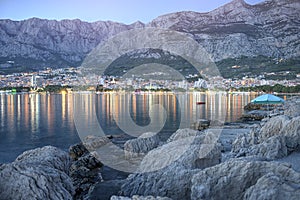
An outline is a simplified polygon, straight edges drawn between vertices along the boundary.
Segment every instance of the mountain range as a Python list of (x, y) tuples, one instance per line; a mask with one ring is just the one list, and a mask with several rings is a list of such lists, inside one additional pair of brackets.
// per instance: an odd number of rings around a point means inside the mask
[(33, 70), (49, 67), (79, 66), (88, 53), (104, 40), (121, 32), (133, 29), (148, 27), (164, 28), (186, 33), (199, 43), (211, 56), (216, 63), (224, 69), (230, 69), (234, 65), (240, 64), (247, 66), (251, 70), (250, 64), (255, 60), (263, 61), (262, 65), (258, 62), (259, 67), (271, 67), (279, 62), (280, 70), (296, 70), (299, 74), (300, 36), (300, 0), (269, 0), (252, 6), (241, 0), (234, 0), (210, 12), (202, 13), (187, 11), (168, 14), (158, 17), (149, 23), (145, 24), (139, 21), (129, 25), (109, 21), (85, 22), (78, 19), (74, 20), (63, 20), (59, 21), (34, 18), (20, 21), (14, 21), (7, 19), (0, 20), (0, 73), (7, 73), (12, 71)]

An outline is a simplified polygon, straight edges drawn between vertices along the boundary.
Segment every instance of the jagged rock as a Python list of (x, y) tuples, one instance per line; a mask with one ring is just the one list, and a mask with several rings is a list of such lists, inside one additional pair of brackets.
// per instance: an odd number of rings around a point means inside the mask
[[(191, 192), (191, 198), (196, 200), (201, 199), (254, 199), (254, 197), (268, 197), (267, 199), (274, 199), (269, 197), (274, 197), (274, 192), (277, 194), (282, 191), (289, 197), (293, 197), (300, 192), (300, 174), (291, 169), (289, 165), (267, 162), (257, 161), (253, 162), (239, 161), (229, 161), (203, 170), (193, 176)], [(273, 176), (277, 176), (277, 181), (272, 182), (278, 185), (270, 185), (269, 182)], [(256, 196), (250, 191), (255, 191), (260, 196)], [(275, 199), (286, 199), (276, 197)]]
[(100, 148), (110, 142), (108, 138), (104, 136), (88, 136), (83, 139), (82, 143), (76, 144), (69, 148), (69, 155), (73, 158), (73, 162), (70, 168), (70, 175), (72, 179), (75, 190), (75, 198), (78, 199), (85, 198), (83, 197), (88, 196), (88, 193), (91, 187), (98, 182), (103, 181), (100, 170), (103, 165), (97, 156), (96, 150)]
[(0, 167), (0, 199), (56, 199), (58, 200), (63, 199), (73, 199), (74, 189), (71, 178), (68, 175), (69, 168), (71, 163), (70, 158), (67, 153), (52, 146), (47, 146), (42, 148), (38, 148), (33, 150), (27, 151), (20, 155), (13, 163), (5, 164)]
[(294, 98), (293, 98), (286, 102), (284, 106), (284, 115), (291, 117), (296, 117), (300, 116), (300, 101), (298, 97)]
[(245, 157), (243, 156), (252, 157), (259, 157), (263, 159), (272, 160), (284, 157), (288, 155), (288, 153), (286, 145), (285, 138), (280, 136), (275, 136), (271, 137), (260, 143), (256, 144), (251, 144), (251, 142), (249, 142), (251, 138), (247, 136), (243, 136), (235, 140), (231, 153), (236, 157)]
[(295, 151), (300, 149), (300, 116), (298, 117), (296, 117), (287, 122), (280, 132), (281, 135), (284, 135), (286, 141), (286, 145), (288, 149), (289, 152)]
[(45, 147), (33, 149), (34, 150), (29, 150), (24, 152), (16, 158), (15, 162), (29, 164), (43, 165), (46, 166), (62, 171), (68, 174), (71, 163), (71, 160), (67, 152), (61, 150), (55, 147), (51, 146), (45, 146)]
[(135, 195), (130, 198), (128, 197), (116, 196), (112, 196), (110, 200), (172, 200), (169, 198), (165, 197), (161, 197), (145, 196), (141, 196)]
[(260, 178), (255, 185), (246, 190), (244, 197), (245, 200), (253, 200), (276, 199), (280, 200), (283, 199), (294, 200), (298, 200), (300, 196), (299, 181), (298, 182), (298, 189), (295, 189), (295, 184), (293, 180), (292, 181), (288, 179), (286, 180), (284, 176), (280, 175), (277, 175), (273, 173), (268, 173)]
[(288, 151), (287, 150), (285, 137), (281, 136), (274, 136), (267, 139), (263, 142), (259, 144), (251, 146), (249, 150), (250, 151), (246, 153), (249, 155), (253, 155), (271, 160), (284, 157), (288, 155)]
[(240, 135), (233, 141), (232, 146), (231, 152), (232, 152), (235, 154), (237, 154), (237, 157), (244, 156), (246, 155), (246, 151), (247, 153), (250, 146), (258, 144), (258, 134), (261, 127), (260, 125), (254, 125), (251, 129), (249, 134), (244, 134)]
[(82, 157), (81, 157), (72, 164), (70, 168), (70, 176), (72, 177), (73, 183), (76, 188), (78, 194), (79, 193), (88, 189), (84, 187), (89, 187), (95, 183), (102, 180), (100, 172), (100, 168), (102, 167), (102, 163), (98, 160), (92, 155), (88, 154)]
[(281, 116), (277, 116), (273, 118), (272, 118), (263, 125), (259, 133), (259, 137), (258, 138), (260, 142), (266, 140), (264, 139), (270, 138), (270, 137), (275, 135), (279, 135), (281, 131), (288, 121), (290, 119), (286, 116), (282, 115)]
[(82, 142), (82, 143), (86, 149), (88, 149), (90, 151), (94, 151), (103, 146), (109, 143), (111, 141), (105, 136), (97, 136), (91, 135), (86, 137), (85, 137)]
[(295, 151), (293, 152), (287, 156), (279, 159), (274, 160), (277, 162), (283, 163), (287, 163), (291, 164), (292, 168), (296, 171), (300, 173), (300, 151)]
[(257, 156), (272, 160), (280, 158), (287, 156), (290, 152), (296, 151), (300, 149), (300, 116), (292, 119), (284, 115), (271, 118), (264, 123), (260, 129), (257, 127), (251, 131), (251, 134), (239, 136), (233, 143), (232, 151), (237, 157), (244, 156)]
[(207, 133), (207, 134), (194, 137), (193, 136), (175, 140), (157, 148), (149, 152), (144, 158), (137, 173), (128, 176), (125, 183), (122, 187), (122, 193), (127, 196), (131, 196), (137, 194), (142, 195), (165, 196), (174, 199), (185, 199), (190, 196), (191, 181), (191, 177), (201, 169), (220, 163), (221, 155), (220, 144), (217, 143), (218, 139), (214, 133)]
[(224, 121), (216, 119), (215, 120), (211, 120), (210, 123), (210, 127), (220, 127), (224, 126)]
[(193, 136), (197, 136), (195, 135), (199, 134), (199, 131), (187, 128), (185, 129), (179, 129), (173, 134), (168, 138), (167, 142), (171, 142), (181, 139)]
[(125, 183), (122, 187), (121, 191), (123, 195), (127, 196), (131, 196), (135, 194), (142, 195), (165, 196), (174, 199), (186, 199), (190, 197), (191, 189), (191, 180), (192, 176), (201, 170), (191, 170), (183, 169), (179, 167), (170, 167), (170, 166), (165, 169), (156, 172), (152, 172), (140, 174), (133, 174), (129, 176)]
[(88, 151), (85, 146), (81, 143), (77, 144), (76, 144), (69, 147), (69, 153), (70, 157), (74, 160), (76, 160), (85, 154), (89, 153), (88, 152)]
[(201, 131), (207, 129), (210, 125), (210, 121), (205, 119), (198, 119), (197, 121), (191, 124), (191, 127), (192, 129)]
[(245, 107), (244, 105), (244, 110), (250, 111), (253, 110), (260, 110), (262, 106), (262, 104), (258, 104), (248, 103)]
[(86, 136), (88, 137), (84, 138), (82, 142), (71, 146), (69, 148), (69, 154), (73, 160), (76, 160), (84, 155), (88, 154), (88, 153), (96, 150), (102, 146), (110, 142), (111, 141), (107, 138), (109, 137), (101, 136)]
[(134, 158), (136, 157), (143, 156), (151, 150), (159, 146), (160, 142), (161, 142), (158, 135), (155, 133), (148, 132), (150, 133), (145, 133), (143, 134), (139, 137), (135, 139), (129, 140), (124, 144), (125, 156), (128, 159)]
[(250, 111), (242, 115), (242, 119), (247, 120), (261, 120), (268, 116), (268, 111), (258, 110), (253, 110), (251, 111)]
[(221, 146), (215, 133), (207, 131), (206, 134), (195, 136), (188, 137), (170, 142), (151, 151), (146, 155), (140, 165), (139, 171), (142, 172), (156, 171), (156, 170), (164, 168), (164, 167), (172, 164), (182, 166), (187, 169), (201, 168), (200, 169), (215, 165), (219, 163), (221, 159)]

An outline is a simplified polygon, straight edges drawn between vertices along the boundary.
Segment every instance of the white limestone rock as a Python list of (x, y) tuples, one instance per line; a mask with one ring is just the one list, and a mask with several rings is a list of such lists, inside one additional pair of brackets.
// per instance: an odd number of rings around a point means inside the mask
[[(202, 170), (192, 178), (191, 199), (195, 200), (216, 199), (214, 200), (223, 199), (256, 199), (253, 197), (268, 197), (274, 197), (274, 188), (276, 193), (283, 191), (288, 197), (292, 197), (300, 192), (300, 174), (295, 171), (288, 165), (269, 162), (255, 161), (256, 162), (238, 161), (230, 161)], [(268, 181), (272, 180), (270, 176), (277, 177), (276, 185), (270, 185)], [(257, 192), (258, 196), (252, 195), (252, 191)], [(279, 182), (284, 187), (280, 188)], [(274, 199), (280, 199), (279, 197)], [(273, 198), (266, 198), (271, 199)]]
[(294, 118), (288, 121), (282, 129), (280, 133), (282, 135), (284, 135), (286, 141), (286, 145), (288, 149), (289, 152), (300, 150), (300, 116), (296, 117), (294, 117)]
[(82, 143), (87, 150), (91, 152), (94, 151), (95, 151), (105, 145), (109, 143), (111, 141), (105, 136), (98, 136), (90, 135), (86, 137), (85, 137), (82, 142)]
[(125, 158), (128, 159), (143, 156), (149, 152), (149, 151), (154, 149), (159, 146), (161, 142), (158, 135), (155, 133), (148, 132), (150, 133), (145, 133), (143, 134), (139, 137), (138, 138), (126, 141), (124, 145), (125, 154)]
[(0, 167), (0, 198), (8, 200), (19, 199), (51, 199), (55, 200), (66, 199), (72, 199), (74, 194), (74, 189), (72, 181), (68, 174), (69, 167), (71, 162), (68, 153), (51, 146), (47, 146), (45, 147), (36, 149), (25, 152), (21, 155), (13, 162), (9, 164), (5, 164)]
[(121, 191), (125, 196), (140, 195), (162, 196), (174, 199), (186, 199), (190, 197), (191, 179), (193, 175), (203, 169), (220, 163), (221, 159), (221, 153), (220, 144), (216, 141), (218, 141), (213, 132), (206, 135), (202, 135), (194, 137), (188, 137), (170, 142), (151, 151), (145, 156), (136, 174), (129, 175), (122, 187)]
[(171, 142), (181, 139), (193, 136), (199, 135), (199, 131), (188, 128), (184, 129), (179, 129), (168, 138), (167, 142)]
[(258, 137), (259, 142), (261, 142), (268, 138), (273, 137), (271, 136), (279, 135), (281, 131), (285, 126), (289, 120), (289, 119), (287, 116), (283, 115), (279, 116), (277, 116), (272, 118), (264, 124), (259, 132)]
[(261, 129), (253, 129), (249, 135), (244, 135), (240, 136), (233, 142), (232, 153), (236, 155), (236, 157), (247, 156), (256, 156), (272, 160), (284, 157), (291, 153), (300, 149), (300, 117), (295, 117), (291, 119), (284, 115), (280, 116), (277, 116), (270, 119), (262, 125)]
[(165, 197), (161, 197), (145, 196), (133, 195), (131, 198), (127, 197), (117, 196), (113, 196), (109, 199), (112, 200), (172, 200), (169, 198)]
[(296, 180), (296, 184), (293, 179), (289, 178), (286, 179), (285, 176), (279, 175), (277, 175), (273, 173), (269, 173), (259, 178), (256, 184), (247, 189), (244, 195), (244, 200), (262, 200), (269, 199), (280, 200), (284, 199), (293, 200), (298, 200), (300, 196), (300, 189), (294, 188), (300, 185), (299, 180)]

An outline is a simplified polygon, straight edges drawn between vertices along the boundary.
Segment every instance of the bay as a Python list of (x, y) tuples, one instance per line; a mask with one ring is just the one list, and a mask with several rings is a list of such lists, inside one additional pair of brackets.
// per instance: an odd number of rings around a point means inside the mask
[[(37, 94), (33, 93), (15, 94), (0, 94), (0, 163), (12, 162), (18, 155), (27, 150), (48, 145), (52, 145), (67, 150), (69, 146), (78, 142), (87, 135), (93, 134), (97, 135), (100, 127), (104, 134), (111, 135), (125, 134), (135, 136), (137, 136), (144, 132), (150, 131), (159, 133), (164, 140), (179, 128), (187, 128), (198, 119), (218, 120), (224, 122), (233, 122), (239, 119), (244, 112), (243, 107), (253, 99), (257, 95), (248, 93), (229, 94), (220, 92), (216, 93), (212, 92), (204, 93), (197, 92), (189, 93), (146, 93), (142, 94), (126, 93), (106, 93), (102, 94), (86, 93), (60, 94)], [(205, 104), (197, 105), (198, 101), (205, 102)], [(137, 129), (141, 132), (134, 133)]]

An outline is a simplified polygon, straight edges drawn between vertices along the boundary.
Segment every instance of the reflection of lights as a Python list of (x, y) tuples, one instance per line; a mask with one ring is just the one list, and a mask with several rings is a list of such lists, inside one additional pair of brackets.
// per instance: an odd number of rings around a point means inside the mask
[(52, 104), (52, 100), (51, 95), (47, 95), (47, 102), (46, 100), (47, 106), (47, 116), (48, 126), (48, 130), (51, 130), (53, 126), (53, 120), (54, 120), (52, 116), (53, 116), (53, 114), (51, 108)]
[(113, 109), (113, 113), (115, 113), (115, 119), (118, 123), (120, 119), (121, 120), (123, 120), (119, 118), (120, 112), (119, 113), (120, 108), (119, 97), (119, 95), (113, 95), (113, 105), (114, 103)]
[(21, 118), (21, 95), (17, 95), (17, 125), (20, 126)]
[(170, 95), (174, 98), (172, 98), (173, 106), (174, 120), (176, 120), (177, 114), (176, 116), (177, 112), (176, 114), (177, 108), (176, 96), (173, 94)]
[[(136, 122), (137, 119), (137, 114), (136, 116), (137, 106), (137, 96), (133, 94), (132, 97), (132, 104), (133, 118)], [(145, 103), (145, 101), (143, 102)], [(145, 106), (145, 104), (143, 105)]]
[(9, 131), (12, 133), (14, 133), (16, 119), (15, 121), (15, 95), (8, 95), (7, 98), (8, 98), (7, 101), (7, 105), (9, 109), (7, 109), (7, 113), (6, 114), (11, 117), (8, 118), (8, 122), (7, 126), (10, 127), (8, 130)]
[(24, 100), (24, 124), (26, 129), (28, 129), (29, 121), (29, 108), (30, 110), (29, 105), (30, 103), (29, 98), (29, 94), (25, 94), (27, 95), (23, 96)]
[(67, 94), (66, 90), (61, 90), (61, 92), (59, 92), (63, 95), (66, 95)]
[[(62, 108), (62, 119), (65, 119), (66, 115), (66, 95), (62, 93), (61, 98), (62, 96), (62, 106), (61, 104)], [(65, 121), (66, 120), (63, 120), (63, 124)]]
[(35, 113), (35, 94), (32, 94), (30, 97), (30, 117), (31, 127), (31, 131), (35, 130), (34, 129), (35, 121), (35, 115), (34, 117)]
[(5, 126), (4, 125), (4, 120), (3, 120), (5, 115), (4, 108), (5, 110), (5, 105), (4, 107), (5, 103), (5, 98), (3, 97), (6, 97), (2, 94), (0, 95), (1, 97), (1, 103), (0, 101), (1, 105), (1, 127)]
[[(70, 94), (69, 93), (67, 100), (67, 109), (68, 107), (67, 111), (68, 115), (67, 116), (69, 123), (72, 122), (73, 122), (73, 113), (74, 97), (75, 99), (74, 95)], [(70, 126), (70, 132), (76, 134), (76, 131), (74, 131), (74, 126)]]

